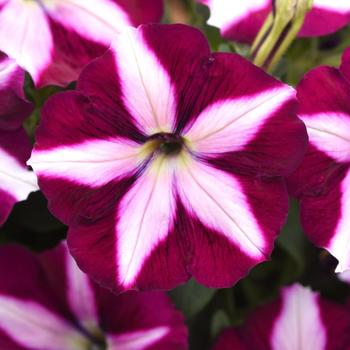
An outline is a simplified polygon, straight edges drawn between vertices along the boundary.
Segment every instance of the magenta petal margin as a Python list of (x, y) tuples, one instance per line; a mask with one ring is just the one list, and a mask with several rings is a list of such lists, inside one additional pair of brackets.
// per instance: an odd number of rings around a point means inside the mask
[[(245, 43), (252, 43), (259, 31), (272, 8), (272, 0), (246, 0), (242, 1), (222, 0), (196, 0), (208, 6), (211, 12), (208, 23), (219, 28), (222, 34), (225, 38)], [(310, 12), (306, 16), (304, 24), (299, 33), (299, 37), (315, 37), (333, 33), (350, 23), (350, 2), (346, 0), (313, 0), (313, 6)]]
[(78, 80), (77, 91), (58, 94), (49, 100), (42, 110), (42, 120), (37, 133), (37, 142), (29, 163), (39, 177), (40, 186), (47, 198), (52, 212), (69, 225), (68, 244), (80, 267), (98, 282), (119, 292), (130, 289), (170, 289), (194, 276), (201, 283), (210, 287), (228, 287), (244, 276), (255, 265), (269, 258), (274, 240), (285, 220), (288, 209), (288, 198), (283, 178), (295, 169), (300, 162), (306, 147), (307, 139), (304, 125), (296, 116), (295, 92), (236, 54), (211, 53), (203, 35), (195, 29), (182, 25), (149, 25), (129, 29), (118, 36), (107, 53), (87, 66)]
[(0, 348), (6, 350), (80, 350), (105, 348), (109, 350), (187, 350), (187, 331), (181, 314), (177, 312), (166, 295), (160, 292), (144, 293), (129, 292), (119, 296), (97, 286), (78, 268), (64, 243), (40, 255), (35, 255), (19, 246), (0, 246)]
[(30, 156), (31, 146), (28, 137), (21, 126), (24, 118), (29, 116), (33, 108), (31, 104), (25, 100), (23, 89), (24, 79), (24, 71), (11, 59), (4, 55), (0, 54), (0, 226), (4, 223), (11, 211), (14, 204), (19, 201), (26, 199), (29, 193), (38, 189), (35, 174), (27, 169), (26, 162)]
[(305, 123), (309, 136), (309, 143), (308, 150), (304, 159), (297, 171), (289, 179), (290, 192), (300, 200), (301, 208), (301, 219), (305, 232), (314, 244), (327, 249), (338, 261), (337, 272), (342, 272), (350, 268), (350, 190), (350, 142), (349, 138), (350, 130), (350, 54), (349, 49), (344, 54), (341, 68), (319, 67), (307, 73), (297, 88), (300, 103), (299, 116)]
[(0, 5), (0, 51), (4, 52), (16, 60), (19, 65), (30, 73), (37, 87), (48, 85), (57, 85), (64, 86), (71, 82), (76, 80), (82, 68), (93, 59), (103, 54), (106, 50), (115, 34), (126, 26), (159, 21), (163, 13), (163, 0), (72, 0), (68, 1), (54, 0), (31, 1), (25, 0), (1, 0)]
[(323, 298), (317, 293), (312, 291), (308, 288), (296, 284), (289, 287), (283, 288), (278, 299), (258, 309), (251, 314), (244, 325), (239, 328), (234, 328), (223, 331), (212, 350), (297, 350), (333, 350), (350, 349), (350, 315), (347, 307), (329, 301)]

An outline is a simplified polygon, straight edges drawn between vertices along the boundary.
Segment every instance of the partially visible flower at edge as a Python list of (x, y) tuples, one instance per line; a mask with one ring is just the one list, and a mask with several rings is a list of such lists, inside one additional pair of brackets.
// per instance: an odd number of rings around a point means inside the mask
[[(211, 14), (208, 23), (219, 28), (223, 36), (227, 39), (233, 40), (245, 43), (252, 43), (259, 32), (268, 15), (272, 10), (272, 0), (248, 0), (242, 1), (220, 0), (196, 0), (208, 6), (211, 11)], [(321, 36), (333, 33), (350, 23), (350, 2), (342, 0), (313, 0), (313, 8), (306, 16), (304, 24), (299, 33), (299, 37), (310, 37)]]
[(0, 347), (7, 350), (85, 350), (89, 349), (100, 350), (187, 350), (187, 332), (182, 315), (174, 307), (167, 296), (162, 292), (144, 293), (129, 292), (118, 296), (95, 285), (84, 273), (79, 270), (69, 253), (66, 244), (62, 243), (57, 247), (44, 253), (36, 255), (19, 246), (7, 245), (0, 247)]
[(278, 299), (253, 311), (246, 322), (240, 328), (232, 328), (224, 331), (213, 348), (213, 350), (297, 350), (343, 350), (350, 349), (350, 313), (347, 307), (327, 300), (306, 287), (296, 284), (291, 286), (283, 288)]
[(39, 177), (39, 184), (49, 201), (49, 207), (56, 216), (69, 225), (68, 244), (80, 267), (99, 283), (113, 288), (118, 292), (130, 289), (170, 289), (194, 276), (201, 283), (210, 287), (228, 287), (244, 276), (255, 265), (269, 258), (274, 240), (285, 220), (288, 210), (288, 198), (283, 177), (292, 172), (302, 159), (307, 143), (305, 127), (296, 116), (295, 91), (271, 77), (238, 55), (222, 53), (211, 53), (204, 36), (196, 29), (182, 25), (147, 25), (134, 29), (130, 28), (118, 36), (109, 51), (86, 67), (78, 80), (77, 91), (58, 94), (50, 99), (42, 110), (42, 120), (36, 135), (37, 142), (29, 162)]
[(309, 137), (309, 144), (307, 152), (300, 166), (288, 179), (289, 191), (300, 201), (301, 215), (301, 220), (305, 233), (314, 244), (327, 250), (339, 261), (335, 272), (342, 272), (350, 268), (350, 129), (350, 48), (343, 55), (342, 64), (340, 69), (325, 66), (316, 68), (307, 73), (297, 87), (297, 94), (300, 104), (298, 115), (305, 123)]
[(0, 56), (0, 226), (4, 223), (8, 216), (14, 204), (19, 201), (26, 199), (30, 192), (38, 190), (37, 182), (35, 174), (27, 169), (26, 162), (28, 159), (32, 148), (28, 137), (21, 126), (24, 119), (29, 116), (33, 108), (32, 104), (28, 102), (25, 98), (23, 90), (24, 78), (24, 71), (17, 65), (15, 61), (2, 54)]
[(163, 13), (163, 0), (72, 0), (68, 1), (56, 0), (0, 0), (0, 50), (16, 60), (19, 65), (31, 74), (37, 88), (50, 84), (64, 86), (71, 82), (76, 80), (82, 68), (93, 59), (103, 54), (106, 50), (115, 34), (126, 26), (159, 21)]

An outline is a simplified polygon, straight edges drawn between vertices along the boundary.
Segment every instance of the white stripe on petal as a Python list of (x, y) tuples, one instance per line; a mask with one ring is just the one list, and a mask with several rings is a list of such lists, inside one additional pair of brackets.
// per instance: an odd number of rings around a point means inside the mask
[(108, 335), (107, 338), (108, 350), (143, 350), (147, 349), (154, 344), (159, 341), (170, 332), (168, 327), (156, 327), (158, 328), (147, 329), (149, 330), (138, 331), (116, 335)]
[(25, 200), (28, 196), (30, 192), (36, 191), (38, 190), (37, 181), (36, 175), (18, 162), (15, 158), (0, 148), (0, 188), (6, 192), (10, 194), (19, 201)]
[(40, 75), (51, 62), (51, 54), (53, 47), (53, 42), (48, 22), (45, 14), (39, 4), (35, 1), (12, 0), (8, 2), (0, 12), (0, 50), (4, 52), (16, 60), (18, 64), (29, 72), (35, 81), (40, 77)]
[(35, 150), (28, 162), (39, 176), (56, 177), (73, 181), (77, 183), (94, 187), (103, 185), (114, 179), (132, 172), (138, 165), (139, 160), (138, 155), (140, 148), (138, 144), (128, 140), (111, 139), (107, 140), (93, 140), (74, 145), (59, 147), (47, 150)]
[[(0, 89), (5, 89), (10, 83), (13, 78), (17, 73), (20, 69), (17, 64), (16, 61), (10, 58), (7, 57), (0, 60)], [(17, 85), (21, 85), (21, 89), (22, 87), (23, 81), (19, 81)]]
[(336, 12), (341, 13), (349, 13), (350, 11), (350, 1), (346, 0), (313, 0), (313, 5), (314, 7), (322, 9)]
[(348, 172), (341, 184), (341, 209), (340, 218), (338, 222), (332, 239), (328, 247), (326, 247), (334, 257), (338, 258), (338, 265), (335, 272), (342, 272), (350, 268), (350, 215), (349, 217), (350, 209), (350, 169)]
[(279, 316), (276, 320), (272, 331), (271, 340), (272, 350), (309, 350), (313, 349), (318, 350), (325, 350), (327, 337), (325, 327), (323, 324), (320, 313), (318, 301), (318, 294), (313, 292), (308, 288), (298, 285), (283, 289), (282, 298), (282, 309)]
[(110, 45), (112, 39), (118, 31), (131, 24), (131, 22), (126, 12), (118, 5), (116, 1), (106, 0), (50, 0), (48, 1), (44, 1), (45, 10), (50, 14), (50, 16), (63, 25), (65, 28), (73, 30), (83, 37), (106, 45)]
[(148, 168), (145, 174), (141, 176), (121, 201), (118, 211), (117, 225), (116, 230), (118, 235), (117, 240), (117, 264), (119, 272), (119, 279), (122, 284), (126, 286), (133, 283), (147, 258), (160, 242), (165, 239), (172, 227), (175, 213), (175, 200), (173, 191), (174, 171), (172, 163), (173, 160), (159, 156)]
[(0, 329), (4, 330), (10, 337), (23, 347), (39, 350), (83, 350), (87, 349), (89, 343), (88, 339), (75, 329), (73, 325), (64, 320), (60, 316), (53, 313), (37, 303), (29, 301), (24, 301), (8, 296), (0, 296)]
[(350, 161), (350, 115), (343, 114), (341, 113), (329, 112), (310, 116), (306, 115), (298, 116), (306, 125), (310, 143), (318, 149), (337, 161), (342, 162), (346, 162)]
[(209, 24), (217, 27), (225, 31), (245, 18), (249, 16), (252, 12), (259, 11), (267, 7), (271, 0), (246, 0), (242, 1), (232, 0), (208, 0), (208, 6), (209, 6), (211, 15), (208, 21)]
[(257, 134), (259, 130), (270, 117), (287, 101), (295, 95), (295, 91), (288, 87), (284, 87), (266, 91), (256, 95), (240, 98), (233, 100), (224, 100), (213, 104), (207, 107), (189, 127), (184, 132), (184, 137), (189, 140), (190, 144), (194, 151), (207, 154), (214, 154), (241, 150)]
[(350, 270), (347, 270), (341, 273), (338, 273), (337, 276), (340, 280), (346, 283), (350, 284)]
[(66, 265), (67, 287), (68, 301), (71, 309), (79, 322), (84, 328), (86, 330), (93, 334), (99, 329), (97, 309), (94, 292), (89, 277), (79, 269), (76, 263), (69, 253), (67, 247), (65, 252), (66, 256)]
[(188, 159), (184, 159), (184, 163), (179, 168), (176, 176), (178, 189), (180, 197), (187, 211), (191, 213), (196, 217), (206, 226), (215, 230), (226, 237), (248, 255), (254, 258), (260, 258), (264, 256), (265, 242), (263, 233), (260, 228), (249, 205), (248, 201), (238, 180), (231, 175), (199, 162)]
[(169, 132), (173, 129), (175, 116), (175, 97), (169, 76), (152, 50), (147, 45), (143, 37), (142, 31), (130, 28), (117, 36), (113, 42), (112, 47), (115, 51), (116, 63), (121, 82), (122, 91), (126, 107), (137, 122), (139, 128), (149, 135), (158, 132)]

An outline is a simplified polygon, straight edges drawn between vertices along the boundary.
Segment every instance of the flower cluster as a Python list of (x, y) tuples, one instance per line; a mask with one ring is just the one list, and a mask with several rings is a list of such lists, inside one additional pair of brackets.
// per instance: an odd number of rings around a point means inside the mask
[[(253, 267), (269, 260), (288, 216), (290, 199), (294, 197), (299, 203), (302, 228), (312, 243), (330, 253), (315, 253), (324, 273), (343, 272), (333, 280), (348, 291), (350, 258), (350, 48), (344, 51), (340, 68), (310, 64), (296, 86), (292, 86), (288, 68), (280, 60), (296, 37), (317, 37), (335, 33), (350, 23), (350, 0), (286, 0), (284, 8), (279, 0), (198, 0), (198, 11), (210, 10), (208, 23), (219, 28), (223, 38), (251, 45), (250, 58), (229, 51), (233, 46), (242, 54), (244, 45), (232, 46), (220, 38), (222, 45), (206, 40), (211, 27), (195, 28), (185, 24), (165, 24), (174, 3), (169, 1), (165, 15), (163, 0), (0, 0), (0, 226), (5, 226), (15, 204), (26, 199), (32, 191), (42, 191), (52, 214), (67, 227), (66, 241), (41, 253), (31, 252), (17, 244), (2, 244), (7, 238), (0, 237), (0, 350), (188, 350), (188, 333), (183, 316), (164, 292), (175, 288), (192, 278), (205, 288), (231, 288), (248, 275)], [(256, 309), (258, 302), (250, 304), (239, 317), (249, 314), (240, 326), (224, 331), (214, 345), (214, 350), (350, 350), (350, 310), (342, 304), (350, 297), (344, 292), (336, 303), (299, 284), (281, 287), (298, 279), (287, 276), (278, 283), (279, 298)], [(304, 275), (302, 282), (322, 290), (322, 284)], [(320, 39), (310, 39), (313, 51), (321, 48)], [(247, 299), (253, 295), (243, 281), (241, 287)], [(332, 50), (331, 63), (343, 53)], [(335, 269), (332, 264), (330, 254), (339, 262)], [(294, 61), (300, 47), (292, 47)], [(211, 47), (218, 47), (220, 52), (212, 52)], [(342, 38), (336, 33), (332, 40)], [(304, 239), (301, 250), (308, 244)]]

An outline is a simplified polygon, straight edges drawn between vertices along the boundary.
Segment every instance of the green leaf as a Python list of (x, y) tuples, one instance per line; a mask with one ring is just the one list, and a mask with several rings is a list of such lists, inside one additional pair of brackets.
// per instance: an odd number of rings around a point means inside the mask
[(169, 293), (177, 308), (183, 311), (187, 319), (188, 319), (194, 316), (199, 312), (207, 305), (214, 295), (216, 291), (215, 289), (210, 289), (198, 284), (192, 279), (187, 283), (175, 289)]
[(227, 314), (222, 310), (218, 310), (214, 315), (212, 320), (211, 327), (211, 335), (214, 340), (221, 332), (223, 330), (231, 325), (230, 319), (229, 318)]
[(297, 275), (301, 274), (304, 269), (305, 265), (305, 255), (306, 239), (300, 225), (299, 218), (299, 209), (298, 205), (296, 201), (291, 201), (289, 213), (286, 225), (284, 227), (280, 236), (278, 237), (277, 244), (292, 257), (294, 261), (295, 273)]

